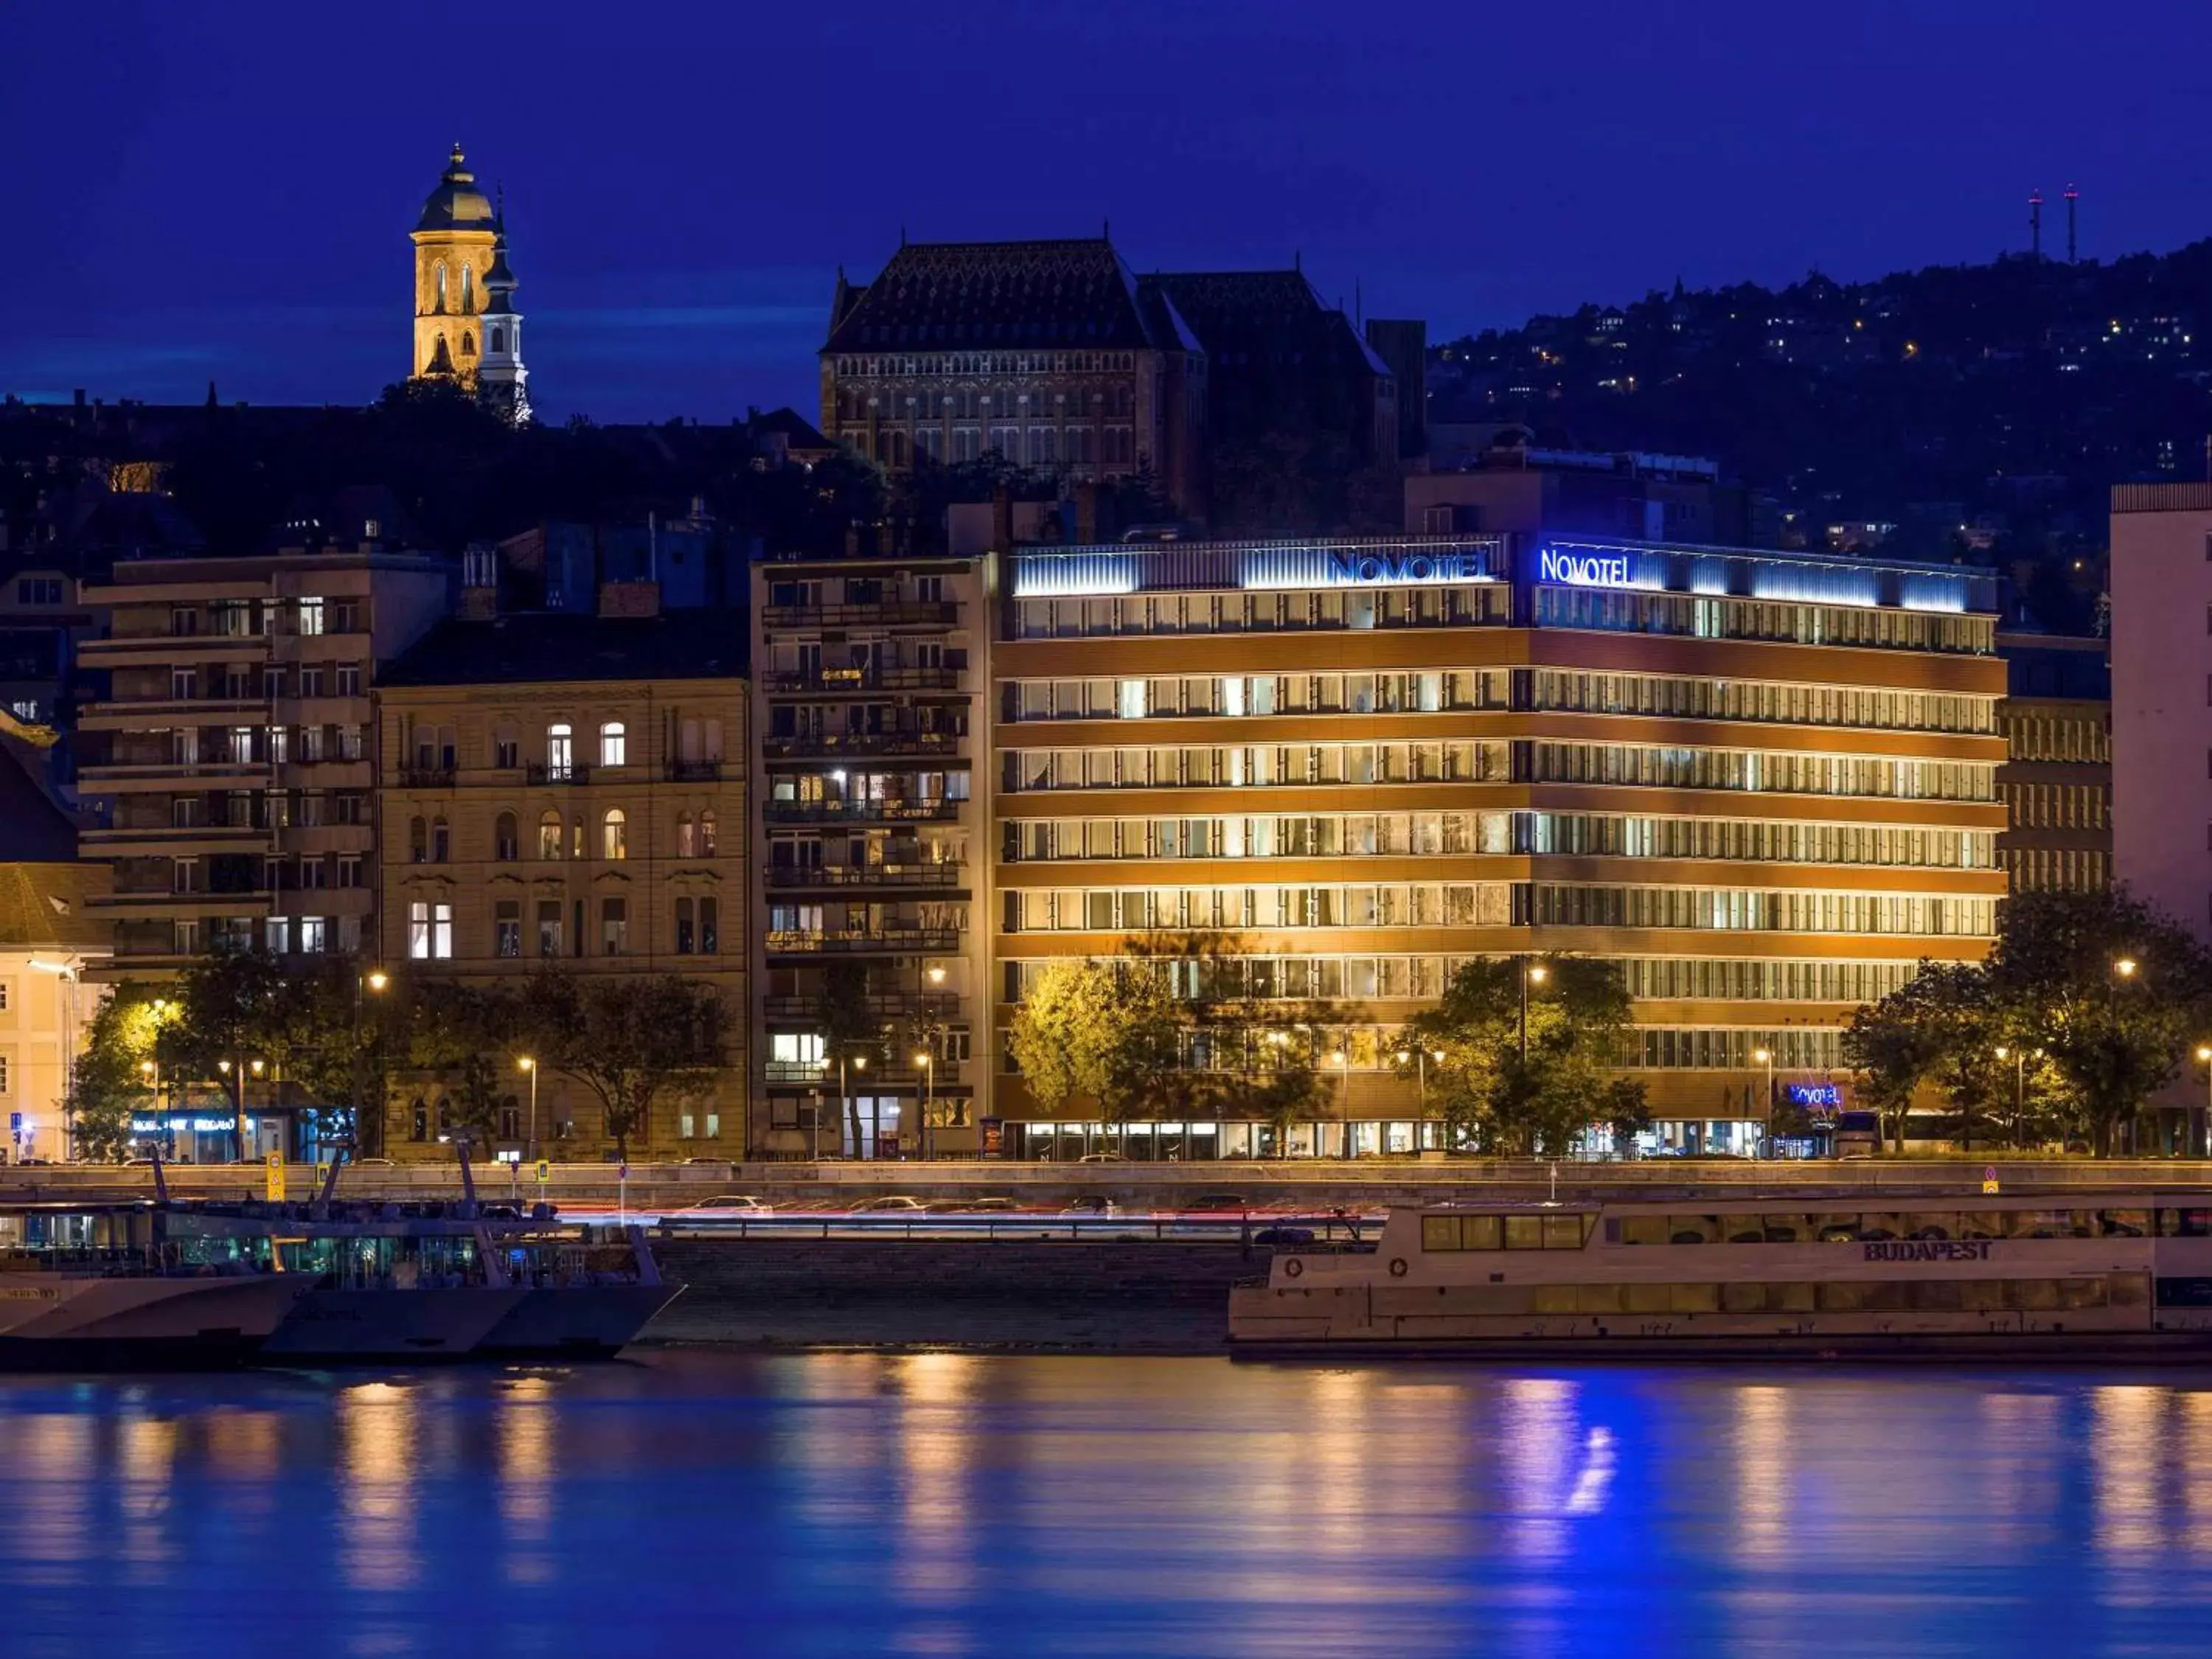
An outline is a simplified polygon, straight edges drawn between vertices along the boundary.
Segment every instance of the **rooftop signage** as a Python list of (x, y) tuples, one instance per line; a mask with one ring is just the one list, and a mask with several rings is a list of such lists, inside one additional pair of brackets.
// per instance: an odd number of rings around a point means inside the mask
[(1581, 586), (1624, 586), (1629, 585), (1629, 560), (1626, 555), (1572, 551), (1547, 547), (1540, 552), (1539, 580)]

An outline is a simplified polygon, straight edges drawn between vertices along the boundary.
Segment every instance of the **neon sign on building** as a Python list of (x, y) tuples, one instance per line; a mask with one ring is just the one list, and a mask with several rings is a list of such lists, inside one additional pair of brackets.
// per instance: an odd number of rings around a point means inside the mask
[(1547, 547), (1541, 550), (1539, 562), (1540, 581), (1583, 586), (1625, 586), (1630, 584), (1629, 559), (1626, 555), (1567, 552)]

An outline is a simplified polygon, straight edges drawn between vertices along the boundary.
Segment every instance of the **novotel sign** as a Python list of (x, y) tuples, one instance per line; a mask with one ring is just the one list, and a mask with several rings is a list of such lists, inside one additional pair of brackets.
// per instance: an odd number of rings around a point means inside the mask
[(1327, 580), (1333, 585), (1410, 585), (1486, 580), (1487, 572), (1480, 556), (1460, 553), (1414, 551), (1368, 553), (1332, 550), (1328, 554)]
[(1539, 580), (1544, 582), (1586, 586), (1624, 586), (1629, 584), (1629, 557), (1625, 554), (1618, 555), (1571, 552), (1546, 547), (1540, 554)]

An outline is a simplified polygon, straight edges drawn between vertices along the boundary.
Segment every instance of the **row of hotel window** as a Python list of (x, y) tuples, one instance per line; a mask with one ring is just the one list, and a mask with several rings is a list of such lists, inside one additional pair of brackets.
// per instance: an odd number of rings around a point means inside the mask
[[(1421, 586), (1147, 594), (1018, 600), (1014, 607), (1013, 637), (1019, 640), (1172, 634), (1298, 631), (1509, 623), (1511, 619), (1511, 589), (1500, 582)], [(1994, 619), (1988, 616), (1638, 591), (1540, 587), (1534, 589), (1534, 626), (1988, 655), (1995, 649)]]
[[(1379, 1024), (1330, 1024), (1320, 1027), (1197, 1028), (1178, 1033), (1176, 1066), (1185, 1071), (1264, 1075), (1283, 1066), (1306, 1066), (1330, 1074), (1346, 1073), (1406, 1074), (1410, 1038), (1401, 1027)], [(1778, 1030), (1721, 1028), (1638, 1030), (1626, 1036), (1613, 1063), (1622, 1070), (1703, 1070), (1762, 1074), (1765, 1062), (1753, 1057), (1763, 1051), (1773, 1054), (1776, 1073), (1828, 1073), (1839, 1068), (1839, 1030), (1790, 1026)]]
[[(1178, 1000), (1436, 1000), (1465, 963), (1484, 958), (1455, 955), (1320, 956), (1255, 956), (1177, 961), (1168, 965), (1169, 991)], [(1911, 962), (1664, 957), (1619, 958), (1626, 989), (1637, 1000), (1799, 1001), (1856, 1005), (1875, 1001), (1906, 984), (1918, 970)], [(1008, 960), (1001, 963), (1005, 1001), (1021, 1002), (1051, 960)]]
[(1253, 815), (1196, 818), (1010, 819), (1002, 825), (1002, 856), (1010, 862), (1082, 860), (1351, 857), (1498, 854), (1633, 857), (1973, 869), (1993, 868), (1996, 832), (1881, 825), (1518, 811)]
[(1004, 787), (1012, 792), (1109, 788), (1293, 787), (1318, 785), (1503, 781), (1597, 783), (1632, 787), (1978, 801), (1995, 799), (1994, 764), (1685, 747), (1652, 747), (1499, 739), (1415, 742), (1005, 750)]
[(1998, 786), (1999, 796), (2008, 804), (2009, 821), (2018, 828), (2109, 829), (2111, 823), (2111, 793), (2109, 788), (2075, 785), (2002, 783)]
[[(2087, 763), (2109, 763), (2112, 757), (2108, 714), (2082, 714), (2071, 717), (2008, 712), (2002, 723), (2010, 757), (2015, 761)], [(2212, 684), (2208, 684), (2208, 702), (2212, 702)]]
[(296, 726), (282, 726), (172, 728), (168, 732), (167, 759), (172, 765), (188, 766), (206, 763), (247, 765), (316, 764), (328, 761), (357, 762), (367, 758), (367, 727), (349, 723)]
[[(1057, 374), (1133, 373), (1136, 355), (1130, 351), (1067, 350), (1036, 352), (955, 352), (909, 356), (840, 356), (833, 361), (836, 378), (978, 376)], [(905, 344), (906, 325), (898, 326), (899, 343)], [(1000, 397), (1012, 396), (1010, 386), (1000, 388)]]
[[(270, 892), (335, 889), (358, 890), (367, 886), (365, 856), (358, 854), (270, 854), (262, 860), (261, 890)], [(205, 878), (207, 864), (198, 855), (182, 855), (171, 858), (172, 890), (181, 895), (210, 891)]]
[(2112, 856), (2101, 851), (2060, 848), (2011, 848), (2002, 854), (2012, 891), (2094, 891), (2110, 886)]
[(309, 699), (329, 696), (349, 697), (362, 695), (364, 670), (359, 664), (259, 665), (234, 664), (207, 666), (173, 665), (169, 669), (168, 695), (171, 701), (188, 702), (204, 698), (241, 701), (286, 697), (288, 685), (295, 686), (297, 697)]
[(228, 638), (287, 633), (302, 635), (343, 634), (360, 631), (365, 607), (362, 599), (307, 596), (289, 600), (213, 599), (204, 607), (178, 605), (171, 607), (169, 632), (173, 636), (189, 637), (201, 635), (204, 613), (208, 634)]
[[(586, 956), (587, 921), (595, 915), (599, 924), (596, 955), (612, 957), (632, 954), (631, 908), (627, 896), (599, 898), (594, 908), (583, 899), (543, 898), (530, 902), (532, 932), (526, 940), (525, 900), (498, 900), (491, 906), (488, 956), (499, 958), (520, 958), (529, 944), (532, 954), (542, 958)], [(456, 956), (454, 906), (448, 901), (416, 901), (409, 903), (408, 957), (419, 960), (448, 960)], [(672, 900), (671, 948), (675, 955), (719, 954), (719, 900), (686, 896)]]
[[(624, 808), (610, 808), (599, 815), (595, 835), (589, 813), (579, 812), (567, 817), (550, 808), (540, 813), (530, 853), (538, 860), (625, 860), (629, 854), (630, 820)], [(408, 839), (410, 862), (443, 864), (453, 860), (452, 827), (443, 816), (428, 818), (417, 815), (409, 819)], [(707, 809), (696, 817), (686, 810), (677, 816), (673, 856), (682, 858), (716, 856), (719, 826), (714, 811)], [(518, 816), (512, 812), (500, 812), (494, 820), (492, 856), (496, 862), (518, 861), (524, 854)]]
[[(371, 822), (368, 792), (278, 789), (258, 791), (228, 791), (171, 797), (169, 804), (170, 827), (182, 829), (208, 827), (267, 830), (334, 825), (364, 825)], [(118, 827), (151, 827), (142, 823)]]
[(1149, 890), (1024, 890), (1004, 894), (1004, 931), (1125, 933), (1158, 928), (1352, 928), (1549, 926), (1982, 937), (1993, 933), (1996, 900), (1979, 897), (1515, 883), (1456, 884), (1413, 883)]
[(1468, 670), (1018, 680), (1002, 683), (1001, 709), (1007, 720), (1267, 716), (1285, 714), (1422, 713), (1492, 710), (1553, 711), (1987, 734), (1996, 730), (1996, 697), (1699, 677), (1577, 672), (1551, 670)]

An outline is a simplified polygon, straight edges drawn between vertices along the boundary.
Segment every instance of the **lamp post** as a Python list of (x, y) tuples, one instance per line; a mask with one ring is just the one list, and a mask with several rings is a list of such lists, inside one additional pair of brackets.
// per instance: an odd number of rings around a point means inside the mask
[(1765, 1103), (1770, 1141), (1771, 1137), (1772, 1110), (1774, 1103), (1773, 1089), (1774, 1053), (1770, 1048), (1761, 1047), (1753, 1050), (1752, 1059), (1765, 1066)]
[(924, 1085), (920, 1141), (923, 1158), (927, 1159), (932, 1154), (932, 1120), (933, 1107), (933, 1052), (925, 1049), (915, 1052), (915, 1062), (922, 1071)]
[[(356, 973), (352, 1008), (351, 1098), (351, 1130), (356, 1149), (362, 1139), (362, 1073), (361, 1031), (365, 993), (383, 993), (389, 982), (389, 975), (380, 968)], [(380, 1091), (374, 1150), (380, 1155), (383, 1152), (383, 1103)]]
[(2207, 1064), (2208, 1103), (2203, 1119), (2191, 1127), (2189, 1137), (2189, 1156), (2200, 1158), (2205, 1155), (2205, 1143), (2208, 1131), (2212, 1131), (2212, 1046), (2199, 1045), (2196, 1051), (2197, 1060)]
[(64, 1162), (75, 1161), (74, 1085), (75, 1039), (74, 1030), (80, 959), (73, 956), (56, 963), (33, 957), (27, 963), (32, 969), (58, 977), (57, 998), (59, 1032), (59, 1057), (63, 1073), (64, 1092), (62, 1102), (62, 1158)]
[[(839, 1060), (841, 1108), (841, 1140), (845, 1122), (850, 1116), (851, 1109), (847, 1074), (848, 1056), (841, 1050)], [(817, 1109), (814, 1127), (814, 1156), (817, 1162), (820, 1159), (819, 1113)], [(852, 1068), (865, 1073), (868, 1057), (864, 1054), (849, 1057)], [(859, 1152), (856, 1135), (855, 1155)]]
[[(2119, 986), (2132, 981), (2140, 966), (2135, 958), (2124, 956), (2112, 963), (2113, 979), (2108, 982), (2108, 1013), (2113, 1017), (2113, 1023), (2117, 1024), (2117, 995)], [(2132, 1121), (2129, 1126), (2127, 1153), (2132, 1156), (2135, 1151)]]
[(1524, 963), (1520, 978), (1519, 994), (1519, 1057), (1524, 1066), (1528, 1055), (1528, 1040), (1529, 993), (1531, 985), (1541, 986), (1548, 977), (1548, 969), (1544, 964)]
[(528, 1144), (528, 1158), (534, 1166), (538, 1158), (538, 1067), (535, 1056), (525, 1055), (517, 1059), (517, 1068), (527, 1075), (529, 1081), (530, 1105)]

